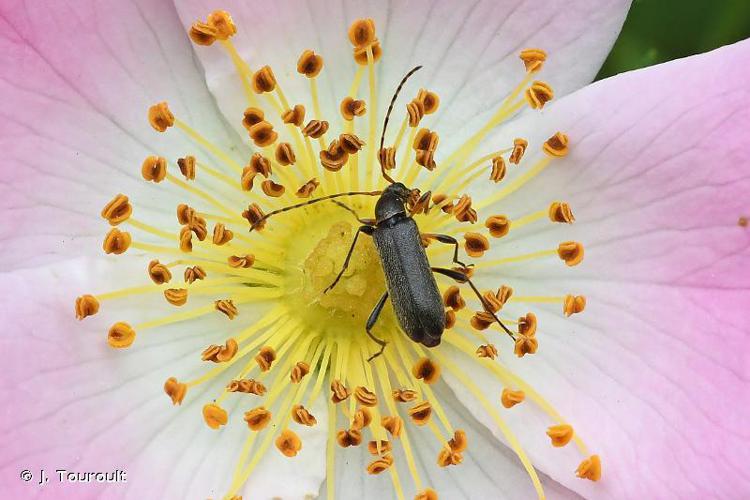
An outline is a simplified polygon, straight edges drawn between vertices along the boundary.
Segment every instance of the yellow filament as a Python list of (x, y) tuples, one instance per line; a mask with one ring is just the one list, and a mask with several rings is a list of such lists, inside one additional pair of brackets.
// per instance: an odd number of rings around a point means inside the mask
[(369, 188), (372, 184), (374, 180), (372, 176), (374, 167), (376, 147), (377, 115), (377, 93), (373, 54), (372, 50), (369, 46), (367, 49), (367, 60), (369, 83), (369, 119), (368, 154), (366, 170), (366, 184)]
[(513, 296), (508, 300), (513, 302), (534, 303), (561, 303), (565, 301), (565, 297), (561, 296), (557, 297), (553, 296)]
[(199, 173), (204, 172), (213, 177), (219, 180), (225, 184), (238, 191), (242, 191), (239, 181), (201, 162), (196, 162), (199, 168)]
[(220, 40), (220, 41), (229, 54), (240, 77), (245, 95), (248, 101), (251, 106), (257, 106), (258, 105), (256, 97), (250, 83), (250, 76), (252, 75), (252, 71), (245, 61), (241, 58), (232, 42), (228, 39), (226, 40)]
[[(335, 477), (335, 444), (337, 413), (335, 405), (329, 398), (328, 403), (328, 437), (326, 447), (326, 470), (327, 500), (335, 500), (335, 482), (331, 479)], [(321, 367), (321, 373), (323, 370)]]
[(242, 173), (242, 167), (219, 148), (209, 141), (188, 125), (175, 117), (175, 125), (197, 143), (209, 150), (213, 155), (238, 173)]
[(485, 268), (500, 265), (536, 259), (539, 258), (557, 255), (557, 249), (553, 249), (549, 250), (543, 250), (526, 254), (487, 261), (478, 262), (475, 268)]
[(317, 78), (309, 78), (310, 83), (311, 95), (313, 103), (314, 118), (318, 120), (322, 120), (323, 118), (319, 101), (318, 89), (317, 82)]
[(501, 190), (478, 203), (477, 209), (482, 209), (498, 202), (514, 192), (531, 180), (544, 170), (549, 164), (552, 158), (546, 157), (537, 162), (532, 168), (526, 171), (521, 175), (514, 179)]
[(172, 234), (154, 227), (145, 223), (141, 222), (134, 218), (131, 217), (124, 222), (130, 225), (141, 230), (168, 240), (177, 240), (177, 234)]
[(397, 152), (400, 146), (407, 127), (409, 122), (409, 118), (407, 114), (402, 122), (393, 145), (394, 150)]
[(224, 205), (215, 198), (202, 190), (179, 179), (171, 174), (167, 174), (166, 179), (181, 188), (205, 200), (230, 217), (233, 217), (237, 221), (242, 221), (243, 219), (234, 211)]

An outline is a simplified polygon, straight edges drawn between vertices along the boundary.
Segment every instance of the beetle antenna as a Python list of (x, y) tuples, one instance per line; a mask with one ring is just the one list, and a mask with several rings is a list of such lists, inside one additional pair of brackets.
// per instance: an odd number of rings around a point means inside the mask
[(384, 139), (389, 121), (390, 116), (396, 100), (402, 88), (410, 77), (417, 71), (423, 67), (420, 65), (411, 70), (405, 75), (396, 89), (393, 95), (388, 108), (384, 121), (383, 129), (381, 134), (379, 152), (379, 161), (381, 165), (381, 173), (386, 180), (392, 184), (395, 182), (387, 173), (382, 158), (380, 157), (380, 153), (383, 149), (384, 143)]
[(348, 196), (355, 196), (359, 195), (368, 196), (378, 196), (383, 193), (380, 189), (376, 191), (355, 191), (338, 193), (318, 198), (301, 203), (285, 207), (272, 211), (267, 214), (263, 215), (252, 223), (249, 231), (251, 232), (258, 227), (262, 227), (267, 219), (274, 215), (298, 208), (339, 197)]

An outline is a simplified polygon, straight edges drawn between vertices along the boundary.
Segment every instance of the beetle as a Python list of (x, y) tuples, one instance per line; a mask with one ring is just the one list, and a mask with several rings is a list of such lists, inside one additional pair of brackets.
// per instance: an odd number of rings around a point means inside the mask
[[(385, 275), (386, 289), (369, 316), (365, 328), (366, 334), (381, 348), (368, 358), (369, 362), (383, 353), (387, 342), (375, 336), (372, 330), (389, 297), (400, 327), (410, 339), (429, 348), (439, 345), (445, 328), (445, 311), (434, 273), (442, 274), (460, 283), (468, 283), (481, 302), (484, 308), (510, 337), (515, 341), (515, 336), (494, 313), (466, 273), (460, 270), (430, 266), (417, 223), (409, 213), (408, 206), (416, 197), (429, 203), (430, 191), (420, 196), (419, 189), (411, 189), (389, 177), (381, 160), (381, 174), (391, 184), (381, 191), (355, 191), (333, 194), (276, 210), (262, 216), (251, 225), (250, 232), (258, 227), (273, 215), (323, 201), (330, 200), (353, 214), (362, 225), (357, 230), (340, 271), (334, 280), (322, 293), (326, 293), (334, 288), (346, 271), (360, 234), (372, 236)], [(375, 219), (361, 219), (353, 209), (333, 198), (356, 195), (379, 196), (375, 208)], [(422, 67), (417, 66), (405, 75), (393, 95), (384, 122), (380, 142), (381, 152), (390, 115), (398, 94), (410, 76)], [(440, 234), (429, 234), (437, 241), (454, 246), (452, 262), (464, 269), (469, 268), (458, 259), (459, 242), (451, 236)]]

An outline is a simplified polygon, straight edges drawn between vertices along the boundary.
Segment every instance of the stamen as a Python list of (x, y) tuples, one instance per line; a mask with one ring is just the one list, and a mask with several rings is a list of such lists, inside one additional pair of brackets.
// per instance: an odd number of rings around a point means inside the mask
[(168, 128), (174, 125), (175, 121), (174, 116), (170, 110), (167, 103), (163, 101), (151, 106), (148, 111), (148, 118), (149, 122), (154, 129), (159, 132), (164, 132)]
[(412, 367), (412, 373), (415, 378), (423, 381), (428, 384), (433, 384), (440, 378), (440, 368), (441, 367), (428, 358), (424, 357), (418, 360)]
[(155, 182), (153, 183), (158, 183), (165, 179), (167, 172), (166, 158), (154, 156), (149, 156), (142, 162), (141, 172), (142, 176), (145, 180)]
[(528, 146), (528, 141), (522, 138), (515, 138), (514, 141), (514, 146), (511, 154), (509, 158), (509, 162), (518, 165), (526, 150)]
[(88, 294), (77, 297), (75, 304), (75, 311), (77, 320), (82, 320), (89, 316), (95, 315), (99, 310), (99, 302), (93, 295)]
[(194, 156), (187, 155), (189, 156), (177, 159), (177, 163), (181, 173), (188, 180), (194, 180), (195, 178), (196, 170), (195, 166), (196, 164), (196, 160)]
[(381, 473), (389, 468), (393, 465), (393, 459), (391, 455), (387, 454), (375, 460), (369, 464), (367, 468), (367, 472), (372, 475), (380, 474)]
[(303, 135), (307, 137), (311, 137), (316, 139), (322, 137), (327, 131), (329, 127), (329, 123), (324, 120), (310, 120), (306, 126), (302, 130)]
[(266, 93), (274, 91), (276, 87), (276, 81), (275, 76), (270, 66), (266, 65), (261, 68), (254, 73), (251, 79), (254, 91), (258, 94)]
[(601, 477), (601, 463), (599, 455), (593, 455), (583, 461), (582, 461), (576, 471), (577, 477), (588, 479), (592, 481), (598, 481)]
[(309, 373), (310, 369), (310, 365), (301, 361), (296, 363), (290, 375), (290, 379), (292, 383), (299, 383), (302, 379), (304, 377)]
[(419, 492), (416, 496), (415, 494), (414, 500), (438, 500), (438, 496), (435, 490), (429, 488)]
[(538, 346), (538, 341), (535, 336), (531, 336), (519, 335), (515, 341), (514, 352), (516, 356), (520, 358), (527, 354), (533, 354), (537, 352)]
[(397, 389), (392, 391), (392, 396), (395, 401), (403, 403), (412, 401), (417, 398), (417, 394), (415, 391), (408, 389)]
[(519, 390), (513, 390), (506, 388), (504, 388), (501, 395), (501, 402), (504, 407), (509, 409), (518, 404), (524, 401), (525, 395), (523, 391)]
[(257, 432), (265, 428), (271, 420), (272, 415), (270, 411), (261, 406), (246, 412), (245, 411), (244, 418), (250, 430)]
[(542, 109), (544, 105), (554, 97), (554, 93), (552, 88), (544, 82), (538, 81), (534, 81), (530, 87), (525, 91), (525, 99), (532, 109)]
[(557, 252), (560, 258), (565, 262), (567, 266), (575, 266), (583, 260), (584, 254), (584, 250), (583, 245), (577, 242), (569, 241), (568, 242), (564, 242), (559, 245)]
[(471, 257), (481, 257), (489, 248), (489, 242), (486, 237), (479, 233), (473, 232), (468, 232), (464, 234), (465, 241), (464, 246), (466, 253)]
[(351, 96), (347, 96), (341, 101), (340, 110), (343, 118), (348, 121), (352, 121), (356, 117), (363, 116), (366, 112), (366, 103), (362, 100), (354, 100)]
[(323, 58), (315, 53), (314, 51), (308, 49), (303, 52), (299, 58), (297, 64), (297, 72), (309, 78), (314, 78), (320, 73), (323, 67)]
[(400, 435), (403, 428), (403, 421), (400, 417), (396, 415), (390, 416), (383, 416), (381, 420), (381, 426), (387, 430), (394, 438), (398, 438)]
[(115, 226), (128, 219), (132, 213), (132, 206), (129, 202), (128, 197), (122, 194), (118, 194), (102, 209), (101, 216), (108, 221), (110, 225)]
[(231, 241), (234, 235), (232, 231), (226, 228), (223, 223), (217, 223), (214, 227), (212, 240), (213, 244), (219, 246), (224, 245)]
[(354, 429), (348, 429), (339, 431), (336, 437), (338, 443), (340, 447), (345, 448), (352, 446), (359, 446), (362, 441), (361, 431)]
[(492, 164), (490, 176), (490, 180), (496, 183), (500, 182), (504, 178), (506, 174), (506, 166), (505, 161), (502, 156), (497, 156), (492, 159)]
[(509, 233), (511, 225), (511, 221), (507, 217), (503, 215), (495, 215), (487, 218), (485, 222), (485, 227), (487, 227), (491, 236), (496, 238), (500, 238), (505, 236)]
[(519, 56), (523, 62), (528, 73), (535, 73), (542, 69), (543, 64), (546, 59), (546, 52), (540, 49), (531, 48), (522, 50)]
[(202, 280), (206, 278), (206, 274), (202, 267), (198, 265), (186, 268), (184, 272), (184, 279), (186, 283), (190, 284), (197, 280)]
[(270, 346), (264, 346), (254, 358), (262, 372), (268, 372), (276, 358), (276, 353), (274, 349)]
[(301, 405), (295, 405), (292, 410), (291, 416), (293, 420), (297, 423), (301, 425), (309, 426), (313, 426), (317, 424), (316, 418), (306, 409)]
[(412, 420), (415, 425), (421, 426), (425, 425), (429, 422), (432, 412), (432, 407), (430, 401), (424, 401), (409, 409), (408, 413)]
[(214, 302), (215, 309), (224, 314), (231, 320), (238, 314), (238, 310), (231, 299), (224, 299), (222, 300), (218, 300)]
[(572, 224), (575, 220), (571, 209), (568, 203), (564, 202), (554, 202), (550, 205), (548, 213), (549, 217), (552, 222), (565, 223)]
[(253, 379), (236, 379), (231, 381), (226, 387), (227, 392), (236, 392), (261, 396), (265, 394), (267, 389), (261, 382)]
[(586, 304), (586, 299), (584, 296), (580, 296), (566, 295), (564, 299), (563, 308), (564, 315), (568, 317), (574, 314), (582, 312), (585, 308)]
[(102, 247), (106, 254), (116, 254), (118, 255), (124, 253), (130, 246), (132, 241), (130, 233), (121, 231), (117, 228), (113, 228), (106, 234)]
[(357, 401), (361, 404), (366, 407), (375, 407), (377, 404), (377, 398), (376, 394), (363, 386), (359, 386), (355, 388), (354, 395)]
[(309, 198), (312, 194), (317, 188), (320, 184), (317, 178), (313, 178), (300, 187), (296, 192), (296, 196), (300, 198)]
[(558, 132), (546, 141), (543, 146), (543, 151), (551, 157), (563, 157), (567, 155), (568, 151), (568, 142), (569, 144), (568, 136), (560, 132)]
[(188, 290), (183, 288), (172, 288), (164, 290), (164, 296), (167, 301), (172, 305), (176, 306), (180, 306), (184, 305), (187, 301), (188, 297)]
[(454, 325), (455, 327), (456, 318), (456, 314), (453, 309), (449, 309), (445, 311), (445, 328), (447, 329), (451, 329)]
[(455, 311), (461, 310), (466, 304), (464, 300), (461, 296), (459, 287), (455, 285), (451, 285), (443, 294), (443, 298), (445, 306), (450, 308)]
[(477, 348), (476, 353), (478, 357), (483, 358), (489, 358), (494, 360), (498, 356), (498, 351), (494, 344), (485, 344), (487, 345), (482, 345)]
[(536, 317), (534, 313), (529, 312), (518, 320), (518, 330), (521, 335), (531, 336), (535, 335), (537, 328), (537, 321)]
[(216, 363), (222, 363), (230, 361), (237, 353), (238, 349), (238, 342), (233, 338), (226, 339), (226, 341), (224, 346), (212, 344), (203, 351), (200, 358), (204, 361), (210, 361)]
[(203, 408), (203, 415), (205, 423), (212, 429), (218, 429), (228, 422), (228, 415), (226, 411), (218, 405), (214, 403), (208, 403)]
[(111, 347), (120, 349), (129, 347), (135, 341), (136, 333), (128, 323), (122, 322), (117, 322), (108, 330), (108, 342)]
[(574, 435), (574, 431), (571, 425), (565, 424), (558, 424), (560, 425), (550, 426), (547, 431), (547, 435), (549, 436), (554, 447), (562, 447), (568, 444)]
[(285, 191), (285, 187), (269, 179), (262, 182), (261, 187), (262, 191), (269, 197), (279, 197), (283, 195)]
[(187, 392), (187, 384), (181, 383), (174, 377), (169, 377), (164, 385), (164, 389), (165, 393), (169, 396), (172, 401), (173, 405), (181, 405), (184, 398)]
[(293, 165), (296, 161), (296, 157), (294, 151), (289, 143), (283, 142), (285, 143), (279, 143), (276, 147), (275, 154), (275, 158), (278, 163), (283, 166)]
[(213, 11), (208, 17), (206, 22), (216, 30), (216, 38), (220, 40), (226, 40), (232, 36), (238, 31), (229, 13), (222, 10)]

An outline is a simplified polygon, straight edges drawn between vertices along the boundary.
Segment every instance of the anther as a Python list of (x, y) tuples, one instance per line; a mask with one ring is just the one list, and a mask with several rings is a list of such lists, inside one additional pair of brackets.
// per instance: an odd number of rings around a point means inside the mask
[(342, 430), (338, 432), (336, 438), (337, 442), (342, 448), (346, 448), (352, 446), (359, 446), (362, 440), (361, 431), (354, 429), (350, 429), (346, 430)]
[(511, 296), (513, 292), (513, 289), (504, 285), (496, 291), (498, 292), (486, 291), (482, 296), (484, 300), (485, 306), (487, 308), (494, 313), (498, 312), (505, 304)]
[(378, 441), (370, 441), (368, 444), (368, 450), (370, 454), (374, 455), (378, 455), (387, 453), (393, 450), (390, 441), (386, 440), (380, 440)]
[(464, 247), (467, 254), (472, 257), (481, 257), (489, 248), (489, 242), (486, 237), (479, 233), (473, 232), (468, 232), (463, 235), (465, 240)]
[(329, 123), (324, 120), (310, 120), (305, 126), (302, 130), (303, 135), (309, 137), (316, 139), (319, 138), (326, 133), (329, 127)]
[(349, 154), (342, 148), (338, 139), (334, 139), (329, 145), (328, 149), (320, 151), (319, 155), (321, 163), (327, 170), (335, 172), (340, 170), (347, 163)]
[(275, 158), (278, 163), (283, 166), (293, 165), (296, 161), (296, 157), (294, 151), (289, 143), (284, 142), (277, 144), (275, 151)]
[(501, 395), (501, 403), (505, 408), (509, 409), (518, 404), (524, 401), (525, 397), (525, 393), (520, 390), (513, 390), (506, 388), (504, 388)]
[(576, 471), (576, 477), (588, 479), (592, 481), (598, 481), (601, 477), (601, 463), (599, 455), (593, 455), (581, 462)]
[(571, 425), (565, 424), (560, 424), (558, 425), (550, 426), (546, 432), (550, 438), (551, 442), (554, 447), (562, 447), (568, 444), (574, 435), (574, 431)]
[[(427, 214), (429, 212), (431, 196), (431, 192), (427, 191), (421, 195), (413, 205), (414, 206), (409, 207), (411, 215), (414, 215), (423, 213)], [(421, 236), (429, 236), (424, 234)]]
[(447, 309), (445, 312), (445, 328), (447, 329), (451, 329), (454, 325), (455, 327), (456, 319), (456, 315), (455, 311), (451, 309)]
[(184, 305), (187, 301), (188, 297), (188, 290), (184, 288), (172, 288), (166, 289), (163, 293), (166, 300), (172, 305), (176, 306), (180, 306)]
[(420, 89), (417, 95), (416, 99), (420, 101), (423, 106), (424, 114), (431, 114), (435, 113), (438, 109), (440, 102), (439, 96), (434, 92), (424, 89)]
[(497, 156), (492, 159), (492, 163), (490, 175), (490, 180), (496, 183), (500, 182), (505, 176), (507, 171), (506, 163), (502, 156)]
[(128, 323), (124, 322), (117, 322), (108, 330), (108, 344), (114, 348), (127, 348), (135, 341), (136, 333)]
[(186, 283), (190, 284), (197, 280), (203, 280), (206, 276), (206, 274), (202, 267), (195, 265), (197, 266), (187, 267), (184, 272), (184, 279)]
[(173, 403), (173, 405), (181, 405), (187, 391), (187, 384), (179, 382), (175, 377), (170, 377), (165, 381), (164, 386), (164, 392), (169, 396)]
[(298, 383), (310, 372), (310, 367), (308, 363), (301, 361), (296, 363), (292, 370), (290, 374), (290, 380), (294, 383)]
[(95, 315), (99, 310), (99, 301), (92, 295), (86, 294), (76, 298), (75, 309), (76, 319), (81, 320), (89, 316)]
[(179, 204), (176, 209), (176, 214), (178, 222), (183, 225), (188, 224), (191, 222), (195, 215), (195, 210), (186, 204)]
[(252, 85), (255, 92), (259, 94), (270, 92), (276, 89), (276, 80), (273, 71), (267, 64), (255, 72), (252, 76)]
[(415, 378), (423, 380), (426, 384), (433, 384), (439, 379), (441, 371), (439, 365), (428, 358), (424, 357), (418, 360), (412, 367), (412, 374)]
[(448, 445), (453, 452), (460, 453), (466, 450), (468, 444), (467, 439), (466, 433), (462, 430), (459, 429), (454, 432), (454, 437), (448, 441)]
[(132, 241), (129, 233), (121, 231), (116, 228), (112, 228), (107, 234), (103, 242), (103, 249), (106, 254), (122, 254), (128, 249)]
[(213, 234), (212, 241), (214, 245), (220, 246), (225, 244), (232, 240), (233, 236), (233, 232), (225, 227), (224, 223), (216, 223), (213, 230)]
[(295, 432), (285, 428), (278, 437), (275, 442), (277, 449), (284, 455), (289, 458), (296, 456), (302, 447), (302, 442)]
[(392, 396), (395, 401), (403, 403), (412, 401), (416, 399), (417, 395), (416, 391), (408, 389), (397, 389), (392, 391)]
[(236, 34), (237, 30), (232, 18), (228, 12), (221, 10), (217, 10), (210, 14), (207, 19), (207, 23), (216, 30), (216, 38), (220, 40), (226, 40), (235, 34)]
[(413, 128), (418, 126), (425, 113), (425, 109), (424, 105), (422, 101), (418, 99), (414, 99), (406, 105), (406, 109), (408, 118), (408, 122), (409, 126)]
[(412, 420), (415, 425), (421, 426), (427, 424), (430, 418), (432, 413), (432, 409), (431, 405), (429, 401), (423, 401), (408, 410), (408, 413)]
[(359, 386), (355, 388), (354, 395), (359, 403), (366, 407), (372, 407), (376, 406), (378, 401), (375, 393), (363, 386)]
[(361, 407), (356, 410), (352, 419), (351, 428), (353, 429), (360, 430), (368, 426), (372, 422), (372, 417), (370, 411), (367, 407)]
[(278, 135), (273, 129), (273, 125), (265, 120), (254, 125), (248, 130), (249, 134), (255, 145), (262, 148), (270, 145), (274, 143), (278, 137)]
[(509, 232), (511, 226), (511, 222), (506, 216), (502, 215), (494, 215), (487, 218), (485, 222), (485, 227), (487, 227), (491, 236), (496, 238), (500, 238), (506, 236)]
[(414, 150), (419, 151), (421, 150), (426, 151), (435, 151), (439, 142), (439, 137), (437, 133), (425, 128), (421, 128), (417, 133), (412, 145)]
[(537, 319), (534, 313), (528, 312), (525, 316), (518, 318), (518, 330), (520, 334), (531, 337), (536, 334), (537, 326)]
[(463, 458), (461, 453), (455, 452), (448, 448), (443, 448), (439, 453), (437, 461), (437, 465), (441, 467), (446, 467), (450, 465), (457, 465), (461, 463)]
[(348, 121), (352, 121), (356, 115), (358, 117), (366, 114), (366, 104), (364, 100), (358, 100), (348, 96), (340, 102), (340, 111), (343, 118)]
[(548, 139), (543, 146), (543, 151), (548, 155), (552, 157), (563, 157), (567, 155), (569, 150), (568, 145), (569, 141), (568, 136), (560, 132), (558, 132)]
[(437, 492), (432, 489), (428, 488), (420, 492), (415, 495), (414, 500), (438, 500)]
[(216, 310), (226, 315), (230, 320), (235, 318), (234, 317), (238, 314), (238, 310), (231, 299), (222, 299), (214, 302)]
[(298, 127), (300, 127), (304, 121), (305, 113), (305, 109), (303, 105), (298, 104), (292, 109), (286, 110), (281, 117), (283, 122), (287, 124), (292, 124)]
[(548, 212), (549, 219), (553, 222), (564, 223), (572, 224), (575, 220), (574, 216), (570, 207), (568, 203), (564, 202), (553, 202), (550, 206)]
[(270, 346), (265, 346), (260, 349), (258, 354), (254, 358), (262, 372), (269, 371), (272, 365), (276, 358), (276, 353), (274, 349)]
[(194, 180), (196, 172), (196, 160), (194, 156), (189, 155), (176, 160), (181, 173), (187, 180)]
[(111, 201), (106, 204), (101, 213), (101, 216), (108, 221), (110, 225), (115, 226), (128, 219), (132, 213), (132, 206), (129, 202), (128, 197), (122, 194), (117, 194)]
[(238, 343), (233, 337), (226, 340), (225, 345), (211, 345), (204, 350), (201, 355), (201, 359), (204, 361), (210, 361), (217, 363), (230, 361), (234, 357), (238, 350)]
[(376, 33), (374, 19), (364, 18), (355, 20), (350, 26), (348, 30), (348, 37), (353, 46), (358, 47), (364, 47), (369, 45), (376, 41)]
[(380, 474), (389, 468), (393, 465), (393, 459), (391, 455), (387, 454), (378, 459), (377, 459), (370, 463), (367, 467), (367, 472), (372, 475)]
[(212, 45), (216, 41), (217, 29), (208, 24), (198, 21), (192, 24), (188, 33), (191, 40), (197, 45), (208, 46)]
[(302, 53), (297, 62), (297, 72), (309, 78), (314, 78), (320, 73), (323, 67), (323, 58), (315, 53), (314, 51), (308, 49)]
[[(354, 59), (356, 63), (363, 66), (368, 64), (367, 51), (368, 47), (355, 47), (353, 50)], [(378, 62), (382, 56), (382, 49), (379, 41), (376, 39), (369, 47), (372, 53), (373, 64), (374, 63)]]
[(395, 415), (393, 416), (383, 416), (381, 419), (381, 423), (382, 427), (386, 429), (390, 433), (392, 437), (397, 438), (399, 437), (403, 427), (403, 420), (399, 416)]
[(563, 311), (565, 316), (568, 317), (574, 314), (582, 312), (585, 308), (586, 304), (586, 300), (585, 296), (580, 296), (566, 295), (563, 302)]
[(362, 149), (365, 144), (366, 143), (354, 134), (348, 133), (344, 133), (339, 136), (339, 140), (340, 146), (346, 153), (351, 154), (355, 154)]
[(484, 311), (477, 311), (470, 319), (470, 325), (475, 329), (481, 331), (486, 330), (494, 321), (494, 317), (490, 312)]
[(519, 335), (515, 342), (514, 349), (514, 353), (520, 358), (527, 354), (533, 354), (537, 352), (538, 346), (538, 341), (535, 336), (531, 336)]
[(291, 416), (294, 421), (298, 424), (308, 426), (315, 426), (317, 422), (316, 418), (303, 406), (298, 404), (294, 405), (291, 411)]
[(263, 229), (266, 224), (263, 218), (264, 214), (257, 203), (251, 203), (245, 211), (242, 212), (242, 217), (246, 219), (255, 229), (259, 231)]
[(584, 254), (584, 248), (582, 244), (574, 241), (567, 241), (559, 244), (557, 252), (559, 257), (565, 262), (567, 266), (574, 266), (578, 264), (583, 260)]
[(187, 226), (196, 236), (200, 241), (204, 241), (208, 234), (207, 224), (205, 219), (199, 216), (194, 215), (191, 219)]
[(265, 428), (271, 420), (272, 416), (270, 411), (261, 406), (245, 412), (244, 419), (251, 431), (259, 431)]
[(269, 179), (266, 179), (261, 184), (261, 188), (264, 193), (265, 194), (270, 197), (279, 197), (283, 195), (285, 191), (285, 187), (281, 184), (279, 184)]
[(256, 172), (263, 176), (267, 178), (272, 174), (272, 170), (271, 163), (267, 158), (260, 153), (254, 153), (251, 157), (250, 161), (248, 166)]
[(151, 126), (159, 132), (164, 132), (168, 128), (174, 125), (175, 119), (166, 102), (160, 102), (150, 107), (148, 111), (148, 119)]
[(378, 155), (378, 159), (380, 164), (383, 168), (387, 170), (391, 170), (395, 168), (396, 164), (396, 153), (395, 148), (391, 147), (384, 147), (379, 150)]
[(522, 138), (514, 138), (514, 144), (513, 149), (509, 158), (509, 162), (518, 165), (524, 154), (528, 146), (528, 141)]
[(430, 171), (432, 171), (436, 168), (437, 164), (434, 160), (434, 152), (424, 150), (420, 150), (416, 152), (415, 160), (417, 164), (426, 168)]
[(488, 358), (493, 360), (498, 356), (498, 351), (494, 344), (488, 344), (484, 345), (480, 345), (476, 351), (476, 355), (481, 358)]
[(742, 216), (741, 215), (738, 219), (737, 224), (738, 226), (743, 227), (748, 227), (748, 226), (750, 223), (750, 222), (748, 219), (748, 217)]
[(466, 305), (465, 301), (461, 296), (459, 287), (455, 285), (451, 285), (444, 293), (443, 296), (444, 304), (455, 311), (461, 310)]
[(296, 196), (300, 198), (309, 198), (312, 194), (317, 188), (320, 184), (317, 178), (313, 178), (301, 186), (296, 192)]
[(524, 63), (526, 71), (530, 73), (538, 72), (542, 67), (546, 59), (546, 52), (540, 49), (530, 48), (532, 49), (525, 49), (520, 52), (520, 58)]
[(477, 212), (472, 207), (471, 209), (472, 201), (471, 197), (463, 194), (453, 207), (452, 213), (459, 222), (469, 222), (473, 224), (477, 221)]
[(553, 99), (554, 95), (553, 89), (545, 82), (538, 81), (534, 81), (530, 87), (525, 92), (525, 99), (532, 109), (542, 109), (547, 102)]
[(179, 246), (180, 250), (184, 252), (192, 252), (192, 233), (188, 227), (184, 226), (180, 232), (179, 241), (180, 239)]
[(158, 183), (165, 179), (167, 172), (167, 167), (166, 158), (154, 156), (149, 156), (143, 161), (141, 171), (142, 177), (146, 180)]
[(262, 383), (253, 379), (241, 379), (237, 380), (232, 380), (227, 384), (226, 388), (228, 392), (235, 392), (251, 394), (262, 396), (264, 395), (267, 389)]
[(205, 404), (202, 411), (205, 423), (212, 429), (217, 429), (224, 425), (228, 422), (228, 415), (226, 411), (217, 404), (213, 403)]
[(264, 121), (264, 113), (261, 109), (253, 107), (247, 107), (243, 114), (243, 125), (249, 133), (252, 126), (253, 126)]

